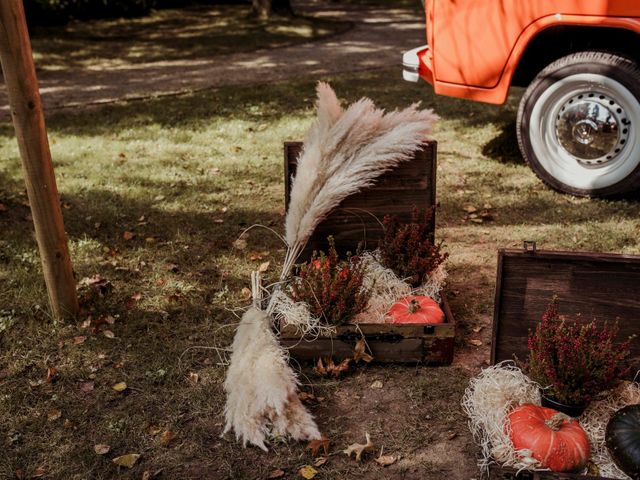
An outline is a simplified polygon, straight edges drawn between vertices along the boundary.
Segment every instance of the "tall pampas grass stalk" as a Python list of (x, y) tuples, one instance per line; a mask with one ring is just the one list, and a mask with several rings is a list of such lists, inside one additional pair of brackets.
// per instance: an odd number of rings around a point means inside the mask
[[(430, 133), (437, 117), (431, 110), (419, 110), (416, 104), (404, 110), (386, 113), (376, 108), (370, 99), (362, 99), (343, 111), (333, 90), (326, 83), (318, 83), (317, 119), (305, 136), (303, 151), (298, 162), (297, 173), (292, 183), (291, 199), (285, 223), (287, 249), (279, 282), (275, 285), (266, 311), (260, 310), (262, 289), (254, 272), (252, 279), (254, 306), (245, 313), (234, 337), (231, 360), (224, 386), (227, 394), (225, 432), (233, 429), (244, 444), (251, 443), (266, 450), (266, 439), (269, 432), (298, 439), (320, 439), (320, 433), (312, 417), (298, 399), (298, 380), (287, 361), (287, 353), (280, 345), (273, 331), (274, 311), (280, 291), (289, 279), (292, 269), (317, 225), (348, 196), (372, 185), (379, 176), (411, 157)], [(314, 325), (299, 325), (303, 330)]]
[[(298, 161), (297, 172), (292, 181), (290, 203), (285, 222), (285, 235), (287, 250), (280, 278), (282, 282), (286, 280), (316, 227), (347, 197), (373, 184), (378, 177), (412, 157), (430, 133), (438, 118), (431, 110), (419, 110), (416, 103), (403, 110), (389, 112), (376, 108), (371, 99), (363, 98), (352, 105), (344, 112), (335, 93), (328, 84), (320, 82), (317, 88), (317, 119), (305, 136), (303, 150)], [(267, 312), (272, 313), (274, 302), (270, 302)]]

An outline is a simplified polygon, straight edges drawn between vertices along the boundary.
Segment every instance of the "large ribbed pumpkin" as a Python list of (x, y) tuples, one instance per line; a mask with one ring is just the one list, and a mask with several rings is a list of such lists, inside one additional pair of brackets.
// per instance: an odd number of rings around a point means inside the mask
[(606, 445), (616, 465), (633, 480), (640, 480), (640, 405), (631, 405), (623, 408), (616, 412), (611, 418), (606, 429)]
[(387, 315), (390, 320), (387, 322), (397, 324), (439, 324), (444, 323), (445, 317), (444, 313), (437, 302), (426, 296), (408, 296), (401, 299), (392, 306)]
[(553, 471), (562, 472), (576, 471), (586, 467), (590, 454), (589, 440), (585, 432), (576, 420), (552, 409), (529, 404), (525, 404), (512, 411), (508, 417), (510, 426), (512, 442), (516, 450), (529, 450), (534, 458), (540, 462), (542, 466)]

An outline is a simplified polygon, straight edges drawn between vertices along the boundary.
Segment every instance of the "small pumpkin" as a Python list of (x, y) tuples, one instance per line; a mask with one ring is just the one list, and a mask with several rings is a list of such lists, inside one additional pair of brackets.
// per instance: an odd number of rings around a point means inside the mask
[(391, 323), (396, 324), (439, 324), (444, 323), (445, 319), (444, 313), (437, 302), (426, 296), (408, 296), (401, 299), (392, 306), (387, 315)]
[(529, 450), (532, 457), (539, 461), (542, 466), (556, 472), (567, 472), (580, 470), (586, 466), (590, 455), (590, 447), (587, 435), (577, 420), (555, 410), (530, 404), (525, 404), (511, 411), (508, 417), (511, 432), (510, 437), (515, 450)]
[(627, 406), (615, 412), (607, 424), (605, 442), (608, 450), (616, 465), (626, 474), (634, 480), (640, 480), (640, 404)]

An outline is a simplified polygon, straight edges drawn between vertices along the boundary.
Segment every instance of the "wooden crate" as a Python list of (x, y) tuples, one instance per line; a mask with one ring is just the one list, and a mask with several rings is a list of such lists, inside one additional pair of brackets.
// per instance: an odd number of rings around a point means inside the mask
[[(515, 358), (525, 361), (528, 353), (527, 340), (529, 330), (535, 328), (553, 296), (558, 295), (560, 313), (568, 315), (581, 314), (586, 321), (594, 319), (598, 323), (618, 320), (620, 329), (619, 340), (624, 340), (640, 330), (640, 256), (552, 251), (538, 251), (534, 242), (526, 242), (523, 250), (500, 250), (498, 256), (497, 280), (494, 313), (491, 364)], [(610, 480), (603, 477), (588, 476), (566, 473), (544, 472), (517, 472), (513, 469), (493, 466), (490, 472), (490, 479), (511, 480)], [(631, 346), (631, 380), (640, 368), (640, 341), (636, 337)]]
[[(413, 205), (423, 210), (435, 205), (436, 197), (436, 142), (426, 142), (411, 160), (404, 162), (397, 168), (388, 172), (373, 186), (344, 200), (326, 220), (319, 225), (302, 257), (307, 259), (314, 250), (327, 250), (327, 237), (333, 234), (337, 250), (355, 252), (359, 244), (371, 250), (375, 249), (383, 234), (381, 222), (385, 215), (398, 215), (402, 221), (410, 221)], [(281, 330), (281, 343), (288, 348), (291, 356), (299, 360), (312, 360), (329, 355), (338, 360), (352, 356), (355, 343), (364, 335), (376, 362), (421, 363), (436, 365), (450, 364), (453, 360), (455, 337), (455, 321), (443, 293), (442, 306), (446, 319), (444, 324), (436, 325), (418, 324), (414, 325), (366, 324), (337, 326), (335, 335), (323, 337), (301, 338), (294, 328), (286, 327)], [(284, 144), (285, 174), (285, 203), (288, 209), (291, 178), (295, 173), (298, 157), (302, 147), (301, 142), (288, 142)], [(435, 214), (432, 220), (431, 232), (435, 231)]]
[[(370, 250), (375, 250), (383, 234), (381, 223), (385, 215), (396, 215), (403, 221), (410, 221), (413, 205), (423, 210), (435, 205), (436, 199), (436, 142), (426, 142), (412, 159), (403, 163), (380, 178), (375, 185), (345, 199), (316, 229), (303, 255), (308, 257), (315, 250), (328, 251), (327, 237), (333, 234), (338, 250), (355, 252), (359, 244)], [(302, 142), (285, 142), (284, 148), (285, 194), (285, 208), (288, 208), (292, 176), (296, 173), (297, 160), (302, 148)], [(431, 231), (435, 232), (435, 212), (431, 224)]]

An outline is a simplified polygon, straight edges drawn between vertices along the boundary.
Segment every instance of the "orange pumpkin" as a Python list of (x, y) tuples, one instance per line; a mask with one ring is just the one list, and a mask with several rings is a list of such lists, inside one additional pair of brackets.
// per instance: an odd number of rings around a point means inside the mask
[(588, 437), (577, 420), (550, 408), (542, 407), (529, 404), (525, 404), (512, 411), (508, 416), (511, 432), (511, 440), (516, 450), (526, 449), (532, 452), (532, 456), (540, 462), (542, 466), (553, 471), (562, 472), (576, 471), (586, 467), (590, 454), (590, 449)]
[(444, 323), (445, 319), (444, 313), (437, 302), (429, 297), (423, 296), (409, 296), (403, 298), (394, 304), (386, 316), (392, 320), (388, 323), (399, 324), (439, 324)]

